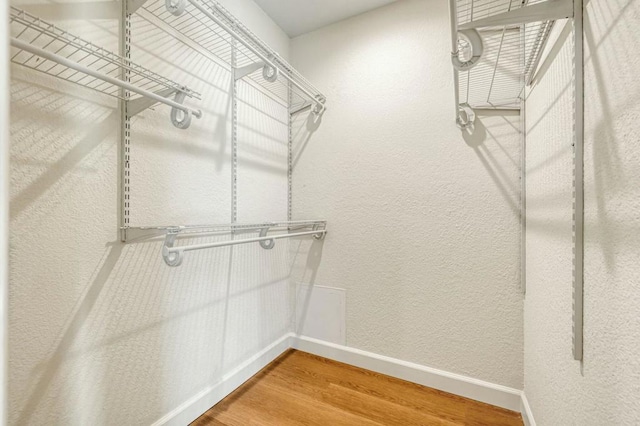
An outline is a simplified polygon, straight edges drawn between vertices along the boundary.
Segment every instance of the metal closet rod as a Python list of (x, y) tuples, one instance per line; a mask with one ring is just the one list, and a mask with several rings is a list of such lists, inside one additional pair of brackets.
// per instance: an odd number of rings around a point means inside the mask
[(11, 45), (15, 47), (33, 54), (60, 64), (67, 67), (86, 74), (112, 84), (165, 104), (182, 111), (185, 113), (190, 113), (199, 119), (203, 116), (201, 110), (194, 110), (170, 99), (164, 97), (121, 80), (91, 69), (66, 58), (38, 47), (32, 45), (16, 38), (11, 37)]
[[(188, 0), (191, 4), (199, 10), (206, 16), (217, 24), (233, 37), (237, 41), (239, 42), (253, 53), (270, 67), (277, 69), (282, 69), (277, 64), (237, 34), (235, 30), (211, 13), (196, 0)], [(295, 80), (289, 76), (289, 70), (285, 69), (284, 72), (280, 73), (282, 76), (306, 95), (319, 107), (318, 114), (322, 113), (326, 107), (315, 95), (310, 92)]]
[[(166, 264), (170, 266), (178, 266), (182, 263), (184, 256), (184, 252), (198, 250), (245, 244), (258, 242), (265, 249), (270, 249), (274, 247), (276, 240), (312, 235), (319, 240), (323, 239), (327, 233), (326, 229), (314, 229), (310, 231), (306, 231), (266, 236), (270, 225), (263, 226), (259, 237), (239, 239), (240, 240), (230, 240), (226, 241), (174, 247), (175, 242), (180, 230), (169, 231), (166, 235), (165, 242), (163, 248), (163, 258)], [(321, 224), (315, 224), (314, 228)]]
[(220, 242), (209, 243), (189, 245), (188, 246), (172, 247), (168, 248), (168, 253), (174, 253), (221, 247), (258, 242), (280, 239), (284, 239), (309, 235), (315, 235), (320, 239), (325, 235), (327, 231), (323, 229), (323, 230), (306, 231), (293, 233), (282, 234), (260, 237), (249, 238), (237, 240), (232, 240)]

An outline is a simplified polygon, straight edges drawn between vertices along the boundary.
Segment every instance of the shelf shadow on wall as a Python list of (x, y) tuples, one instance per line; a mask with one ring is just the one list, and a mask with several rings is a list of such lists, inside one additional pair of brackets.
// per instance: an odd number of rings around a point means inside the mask
[(307, 147), (312, 137), (320, 126), (322, 122), (322, 116), (317, 117), (310, 112), (305, 116), (303, 115), (291, 121), (299, 123), (297, 129), (294, 134), (292, 128), (292, 140), (294, 144), (292, 155), (292, 168), (295, 168)]
[[(97, 124), (91, 127), (91, 131), (75, 142), (73, 147), (71, 148), (55, 162), (47, 164), (47, 169), (10, 200), (10, 216), (14, 218), (24, 211), (27, 207), (37, 200), (64, 176), (77, 167), (80, 163), (106, 140), (118, 127), (119, 114), (117, 110), (113, 110)], [(47, 98), (51, 98), (47, 103), (58, 104), (56, 108), (59, 112), (62, 106), (69, 105), (71, 109), (80, 106), (88, 107), (89, 103), (85, 99), (77, 98), (77, 104), (70, 98), (61, 106), (59, 102), (69, 95), (52, 92), (47, 88), (28, 82), (39, 89)], [(106, 107), (101, 106), (84, 112), (82, 116), (87, 117), (105, 115)], [(42, 116), (38, 112), (42, 102), (38, 102), (33, 112), (19, 114), (29, 118)], [(16, 153), (12, 153), (12, 162), (22, 165), (22, 160), (15, 158)], [(69, 132), (69, 137), (73, 137), (73, 133)], [(12, 114), (16, 115), (15, 106)], [(14, 98), (13, 102), (20, 102)], [(31, 92), (28, 96), (34, 96)]]
[[(606, 7), (610, 3), (585, 0), (584, 41), (590, 55), (585, 58), (585, 68), (590, 65), (593, 73), (593, 86), (587, 86), (585, 92), (586, 114), (598, 108), (591, 102), (597, 99), (602, 117), (589, 133), (589, 116), (585, 117), (587, 136), (591, 133), (591, 140), (585, 139), (585, 149), (591, 148), (593, 185), (592, 192), (595, 196), (592, 204), (586, 199), (587, 215), (590, 204), (596, 206), (596, 219), (592, 221), (585, 217), (585, 243), (595, 243), (601, 247), (606, 266), (609, 271), (615, 271), (615, 241), (627, 239), (629, 230), (609, 217), (607, 202), (613, 195), (623, 193), (625, 188), (620, 182), (627, 182), (622, 168), (615, 166), (622, 162), (617, 143), (619, 136), (614, 125), (619, 117), (618, 111), (630, 111), (635, 104), (635, 94), (630, 94), (628, 98), (632, 100), (615, 107), (607, 94), (607, 81), (604, 70), (609, 69), (623, 69), (628, 66), (627, 61), (615, 66), (617, 58), (624, 58), (629, 50), (619, 43), (614, 43), (612, 50), (599, 53), (603, 46), (632, 4), (630, 0), (619, 6), (617, 13)], [(568, 21), (540, 67), (528, 96), (535, 92), (539, 83), (543, 80), (564, 46), (569, 43), (573, 28), (571, 21)], [(568, 91), (573, 91), (574, 81), (570, 80), (558, 92), (545, 111), (537, 120), (527, 127), (527, 131), (531, 132), (547, 118), (566, 95)], [(527, 169), (527, 174), (543, 172), (545, 168), (572, 154), (572, 140), (542, 162)], [(600, 27), (596, 27), (602, 34), (598, 41), (594, 38), (593, 21), (616, 15), (609, 23), (603, 23)], [(632, 39), (625, 42), (630, 46), (636, 46), (640, 40), (633, 40), (634, 31), (630, 28), (623, 32)], [(544, 199), (548, 204), (565, 196), (571, 198), (571, 193), (553, 195)], [(614, 52), (605, 68), (599, 56)], [(587, 5), (609, 9), (587, 12)], [(531, 227), (541, 232), (544, 227), (531, 223)], [(592, 95), (589, 87), (595, 87)], [(555, 235), (552, 230), (546, 233)], [(557, 223), (555, 229), (561, 226)]]
[[(482, 117), (502, 117), (505, 126), (512, 127), (518, 132), (520, 131), (505, 117), (503, 112), (486, 111), (478, 112), (473, 130), (468, 131), (462, 130), (461, 133), (466, 144), (473, 149), (478, 158), (499, 191), (501, 195), (510, 209), (516, 216), (520, 216), (520, 200), (514, 194), (519, 194), (519, 189), (490, 150), (489, 150), (485, 143), (490, 139), (501, 150), (514, 166), (516, 166), (514, 159), (509, 156), (505, 148), (500, 144), (498, 136), (492, 134), (489, 127), (488, 129), (483, 122)], [(510, 115), (519, 115), (518, 111)]]
[(30, 423), (31, 416), (35, 413), (42, 399), (46, 394), (60, 367), (66, 360), (72, 346), (100, 296), (111, 274), (121, 257), (124, 245), (118, 243), (109, 244), (110, 248), (103, 258), (101, 265), (94, 275), (95, 277), (88, 287), (82, 298), (78, 303), (74, 313), (51, 356), (42, 368), (42, 374), (33, 387), (31, 394), (22, 409), (16, 424), (21, 425), (26, 425)]
[[(294, 323), (296, 334), (301, 328), (301, 324), (297, 324), (297, 318), (307, 318), (308, 309), (313, 291), (306, 291), (305, 297), (302, 303), (301, 311), (299, 311), (298, 302), (300, 300), (299, 293), (302, 289), (301, 284), (307, 284), (312, 288), (316, 283), (316, 279), (321, 262), (324, 245), (324, 240), (319, 241), (314, 239), (309, 243), (304, 241), (300, 241), (292, 257), (290, 273), (291, 281), (294, 287), (295, 296), (293, 313), (296, 320)], [(306, 249), (307, 256), (303, 259), (298, 256)]]
[[(621, 140), (614, 124), (620, 116), (614, 112), (615, 108), (611, 101), (607, 92), (607, 82), (604, 71), (604, 67), (598, 52), (607, 38), (620, 21), (624, 13), (633, 2), (629, 0), (619, 11), (618, 15), (613, 21), (600, 40), (596, 41), (594, 36), (592, 20), (607, 14), (603, 13), (585, 13), (584, 28), (584, 35), (585, 43), (591, 54), (589, 58), (585, 58), (586, 63), (591, 63), (594, 78), (593, 82), (601, 110), (602, 118), (593, 129), (591, 145), (593, 168), (593, 179), (597, 220), (597, 228), (600, 232), (585, 232), (585, 243), (594, 242), (589, 236), (595, 234), (596, 242), (600, 245), (605, 262), (608, 271), (615, 271), (616, 263), (616, 240), (628, 237), (628, 230), (621, 230), (621, 233), (609, 232), (618, 226), (610, 217), (606, 202), (616, 194), (625, 193), (625, 185), (620, 182), (629, 182), (625, 175), (624, 168), (616, 166), (623, 163), (616, 143)], [(618, 59), (624, 58), (640, 44), (640, 40), (633, 36), (637, 31), (632, 28), (628, 28), (623, 32), (631, 38), (628, 42), (627, 49), (623, 45), (615, 44), (615, 59), (607, 64), (608, 69), (623, 69), (628, 66), (628, 61)], [(617, 111), (630, 111), (637, 103), (637, 96), (629, 95), (628, 100)], [(596, 2), (587, 0), (595, 8)], [(607, 3), (597, 2), (602, 8)], [(621, 63), (614, 65), (617, 58)], [(590, 92), (585, 91), (585, 98)]]

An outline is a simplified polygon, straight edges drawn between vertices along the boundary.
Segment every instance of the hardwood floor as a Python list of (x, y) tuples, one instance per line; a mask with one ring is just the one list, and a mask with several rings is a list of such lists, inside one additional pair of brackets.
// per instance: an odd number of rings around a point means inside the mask
[(291, 350), (282, 355), (235, 391), (192, 423), (192, 426), (203, 426), (208, 425), (229, 426), (270, 425), (276, 426), (303, 425), (333, 426), (344, 425), (498, 425), (502, 426), (523, 425), (520, 414), (507, 410), (330, 360), (303, 352)]

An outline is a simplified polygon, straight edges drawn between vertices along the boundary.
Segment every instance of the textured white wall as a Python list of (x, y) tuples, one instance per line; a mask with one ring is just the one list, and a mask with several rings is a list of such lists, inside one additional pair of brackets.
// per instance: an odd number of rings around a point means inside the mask
[[(13, 65), (11, 92), (11, 150), (10, 423), (15, 424), (81, 425), (150, 424), (221, 378), (224, 374), (291, 330), (293, 315), (289, 282), (290, 254), (286, 242), (267, 252), (255, 245), (190, 253), (181, 267), (172, 269), (162, 263), (160, 241), (120, 244), (118, 233), (118, 114), (115, 100)], [(133, 60), (203, 92), (203, 102), (187, 101), (203, 110), (205, 116), (183, 132), (171, 126), (168, 107), (159, 105), (135, 117), (132, 130), (132, 225), (230, 222), (230, 73), (191, 50), (172, 43), (172, 39), (136, 15), (133, 25)], [(239, 220), (282, 220), (287, 214), (287, 110), (246, 85), (240, 85)], [(261, 37), (287, 58), (289, 38), (250, 0), (224, 2)], [(69, 20), (56, 23), (116, 52), (118, 28), (116, 20)]]
[(293, 39), (291, 53), (294, 66), (325, 91), (330, 102), (322, 124), (315, 132), (311, 124), (298, 119), (294, 129), (294, 219), (315, 216), (329, 220), (330, 228), (323, 249), (307, 256), (309, 268), (298, 273), (297, 281), (347, 289), (347, 345), (357, 348), (458, 373), (517, 388), (522, 388), (522, 295), (519, 283), (519, 174), (520, 141), (519, 117), (481, 116), (474, 136), (464, 138), (454, 124), (452, 72), (449, 57), (449, 34), (448, 1), (405, 0)]
[[(573, 361), (571, 353), (571, 323), (572, 241), (571, 237), (572, 133), (572, 36), (570, 30), (556, 46), (553, 61), (527, 100), (527, 295), (525, 305), (525, 390), (538, 425), (640, 425), (640, 338), (640, 287), (640, 185), (640, 152), (638, 145), (640, 107), (636, 101), (640, 91), (637, 75), (640, 60), (633, 53), (640, 42), (640, 2), (632, 0), (591, 0), (586, 7), (585, 37), (586, 51), (585, 222), (584, 363)], [(556, 37), (562, 32), (562, 25), (557, 28)]]
[[(9, 81), (8, 48), (9, 44), (8, 31), (0, 31), (0, 168), (0, 424), (6, 424), (6, 397), (7, 383), (6, 376), (7, 354), (7, 298), (8, 276), (8, 249), (9, 231), (8, 227), (9, 219), (9, 125)], [(8, 7), (3, 5), (0, 9), (0, 22), (6, 22), (8, 18)]]

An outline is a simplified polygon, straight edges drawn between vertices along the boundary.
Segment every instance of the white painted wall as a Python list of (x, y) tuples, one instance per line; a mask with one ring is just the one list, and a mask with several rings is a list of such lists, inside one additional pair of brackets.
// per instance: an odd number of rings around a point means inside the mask
[[(291, 330), (293, 314), (289, 281), (289, 247), (285, 242), (268, 251), (252, 245), (191, 253), (180, 268), (171, 269), (162, 262), (160, 241), (120, 244), (118, 232), (118, 114), (115, 100), (13, 65), (11, 92), (11, 196), (9, 408), (11, 424), (85, 425), (150, 424), (222, 378), (227, 373)], [(133, 23), (133, 60), (203, 92), (203, 102), (188, 101), (204, 111), (204, 117), (184, 132), (171, 127), (168, 107), (158, 105), (136, 117), (132, 129), (132, 225), (230, 222), (231, 198), (229, 72), (179, 44), (137, 15)], [(239, 220), (282, 220), (287, 215), (287, 110), (246, 85), (240, 86)], [(288, 38), (251, 0), (223, 2), (283, 56), (288, 57)], [(57, 20), (57, 24), (117, 52), (117, 20)]]
[[(7, 355), (7, 300), (8, 274), (8, 247), (9, 233), (8, 226), (9, 220), (8, 216), (9, 208), (9, 82), (8, 48), (9, 46), (8, 29), (1, 29), (0, 34), (0, 425), (6, 424), (7, 412), (7, 381), (6, 377)], [(0, 22), (8, 22), (8, 6), (0, 7)]]
[(405, 0), (293, 39), (291, 52), (293, 64), (325, 93), (331, 102), (317, 131), (301, 117), (294, 125), (294, 218), (319, 217), (329, 220), (330, 227), (324, 246), (297, 255), (305, 263), (296, 272), (296, 281), (346, 289), (346, 325), (348, 346), (517, 388), (522, 388), (522, 294), (519, 284), (519, 180), (520, 137), (518, 117), (480, 116), (475, 135), (464, 137), (454, 124), (453, 85), (449, 55), (448, 1)]
[[(572, 136), (572, 49), (571, 32), (557, 44), (555, 58), (528, 98), (527, 113), (527, 295), (525, 305), (525, 391), (538, 425), (640, 425), (640, 338), (640, 290), (640, 214), (640, 151), (638, 145), (640, 107), (637, 102), (640, 89), (636, 73), (640, 62), (634, 52), (640, 40), (640, 3), (633, 0), (591, 0), (586, 7), (585, 38), (586, 51), (585, 222), (584, 363), (573, 361), (571, 353), (571, 324), (572, 240), (571, 236)], [(556, 37), (563, 29), (559, 25)]]

